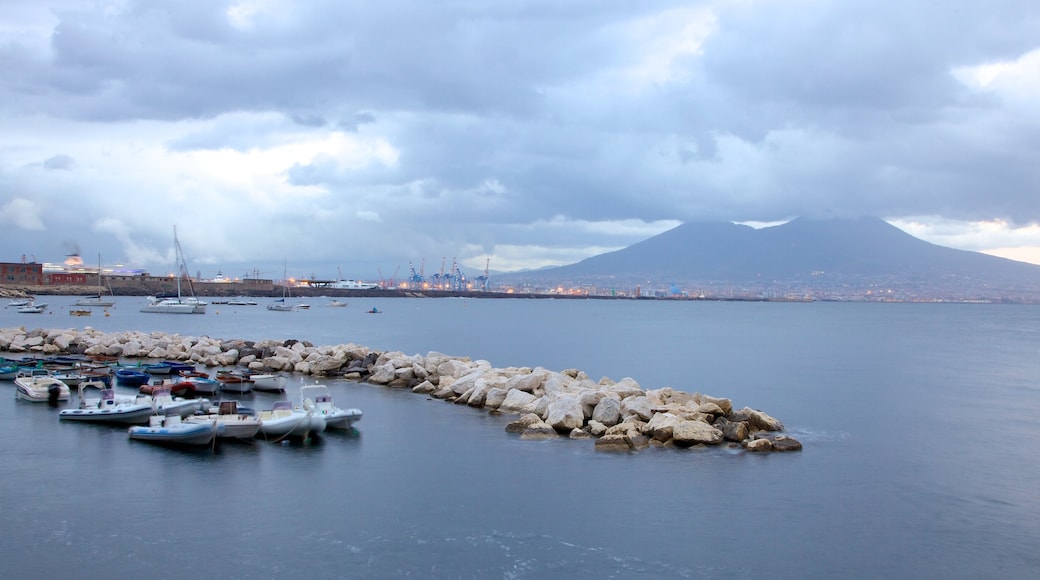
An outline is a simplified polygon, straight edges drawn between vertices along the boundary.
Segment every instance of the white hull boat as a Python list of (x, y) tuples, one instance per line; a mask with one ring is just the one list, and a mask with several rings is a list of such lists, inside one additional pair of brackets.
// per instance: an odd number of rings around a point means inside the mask
[[(174, 242), (178, 272), (176, 276), (177, 297), (154, 298), (144, 307), (140, 311), (144, 313), (195, 314), (204, 314), (208, 303), (200, 300), (194, 296), (194, 291), (190, 292), (190, 297), (182, 294), (181, 282), (182, 274), (186, 274), (187, 270), (176, 233), (176, 228), (174, 228)], [(190, 278), (188, 278), (189, 288), (191, 287)]]
[(258, 416), (261, 422), (259, 432), (269, 439), (291, 437), (301, 437), (305, 438), (312, 434), (322, 433), (327, 426), (324, 417), (313, 410), (294, 409), (290, 401), (277, 401), (271, 410), (261, 412)]
[(342, 409), (336, 406), (329, 390), (325, 385), (315, 384), (302, 386), (300, 392), (301, 408), (306, 409), (313, 409), (315, 413), (320, 414), (325, 420), (327, 429), (351, 429), (354, 423), (362, 419), (362, 410), (355, 408)]
[(172, 396), (169, 387), (164, 386), (154, 391), (152, 395), (148, 395), (142, 394), (137, 396), (137, 402), (149, 404), (152, 406), (154, 413), (161, 415), (175, 414), (182, 418), (193, 414), (201, 409), (209, 406), (209, 400), (204, 398), (194, 399), (188, 399)]
[(262, 421), (254, 415), (238, 411), (237, 401), (221, 401), (216, 413), (196, 414), (188, 417), (184, 420), (189, 423), (210, 424), (216, 423), (218, 438), (239, 439), (253, 439), (259, 431)]
[[(135, 397), (118, 398), (112, 389), (104, 388), (103, 384), (98, 381), (88, 381), (79, 384), (79, 407), (75, 409), (64, 409), (59, 412), (59, 420), (108, 423), (133, 424), (147, 424), (154, 413), (152, 406), (146, 403), (137, 403)], [(100, 389), (100, 397), (95, 400), (86, 398), (84, 392), (86, 387), (95, 387)]]
[(33, 402), (42, 402), (54, 404), (69, 400), (71, 393), (68, 385), (56, 378), (48, 371), (44, 369), (34, 369), (21, 372), (14, 380), (16, 391), (15, 395), (17, 399)]
[(128, 435), (130, 439), (166, 444), (193, 445), (209, 445), (213, 443), (218, 433), (218, 428), (216, 422), (204, 423), (194, 423), (182, 422), (181, 417), (175, 413), (171, 415), (163, 416), (152, 415), (147, 426), (133, 426), (128, 429)]
[(257, 391), (272, 392), (284, 392), (287, 379), (285, 375), (262, 373), (264, 374), (254, 374), (250, 376), (253, 382), (253, 389)]

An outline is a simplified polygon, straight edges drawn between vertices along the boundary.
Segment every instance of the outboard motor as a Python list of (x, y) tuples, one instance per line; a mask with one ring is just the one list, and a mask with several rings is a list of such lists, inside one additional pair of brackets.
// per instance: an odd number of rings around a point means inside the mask
[(54, 384), (48, 385), (48, 403), (52, 406), (57, 406), (57, 405), (61, 392), (60, 386)]

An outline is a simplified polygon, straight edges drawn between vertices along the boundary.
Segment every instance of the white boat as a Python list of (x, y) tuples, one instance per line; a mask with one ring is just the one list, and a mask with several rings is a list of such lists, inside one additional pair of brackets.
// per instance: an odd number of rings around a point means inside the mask
[(367, 283), (357, 280), (338, 280), (327, 287), (337, 289), (360, 290), (366, 290), (379, 288), (378, 284), (372, 283)]
[(136, 400), (140, 403), (146, 403), (150, 405), (155, 413), (162, 415), (173, 413), (177, 414), (181, 417), (185, 417), (194, 413), (209, 405), (209, 400), (204, 398), (192, 399), (187, 399), (180, 397), (173, 397), (169, 387), (164, 386), (155, 390), (151, 395), (143, 394), (139, 394)]
[(25, 299), (18, 299), (12, 300), (8, 302), (7, 306), (12, 307), (21, 307), (30, 305), (34, 302), (34, 298), (29, 298)]
[(349, 304), (347, 302), (341, 301), (335, 299), (331, 299), (328, 305), (330, 307), (345, 307)]
[(189, 423), (209, 424), (216, 423), (217, 427), (217, 437), (221, 438), (242, 439), (250, 439), (256, 436), (261, 426), (261, 420), (253, 414), (240, 412), (236, 401), (221, 401), (214, 412), (196, 414), (186, 417), (185, 421)]
[(258, 305), (258, 302), (254, 300), (237, 298), (239, 299), (232, 299), (228, 300), (227, 304), (235, 306), (253, 306)]
[(98, 258), (98, 285), (99, 290), (97, 296), (83, 297), (75, 301), (75, 306), (88, 307), (110, 307), (114, 306), (114, 300), (102, 296), (103, 280), (103, 270), (101, 264), (101, 257), (99, 253)]
[[(191, 279), (187, 274), (187, 269), (176, 233), (176, 227), (174, 227), (174, 244), (178, 271), (176, 277), (176, 285), (177, 293), (176, 297), (153, 297), (147, 305), (139, 311), (145, 313), (197, 314), (204, 314), (208, 303), (195, 297), (191, 284)], [(189, 295), (185, 296), (182, 292), (181, 281), (182, 276), (188, 280), (189, 290)]]
[(309, 308), (309, 305), (301, 303), (291, 303), (289, 299), (291, 298), (290, 282), (287, 277), (287, 267), (285, 272), (283, 272), (283, 297), (267, 304), (266, 308), (271, 311), (288, 312)]
[[(78, 386), (79, 402), (79, 407), (74, 409), (64, 409), (59, 412), (59, 420), (130, 424), (145, 424), (154, 413), (151, 403), (136, 402), (136, 397), (117, 397), (113, 389), (107, 388), (99, 381), (84, 381)], [(86, 397), (85, 392), (88, 387), (100, 389), (100, 396), (95, 399)]]
[(34, 302), (24, 306), (18, 307), (16, 311), (19, 313), (41, 313), (45, 312), (47, 305), (46, 303), (36, 303)]
[(165, 415), (151, 415), (147, 426), (133, 426), (128, 429), (128, 435), (130, 439), (166, 444), (197, 445), (209, 445), (213, 443), (218, 433), (218, 427), (216, 422), (204, 423), (197, 423), (183, 422), (181, 416), (175, 413)]
[(327, 386), (319, 384), (301, 386), (299, 395), (302, 409), (308, 409), (312, 408), (325, 419), (327, 429), (351, 429), (354, 423), (362, 419), (362, 410), (355, 408), (342, 409), (336, 406)]
[(45, 402), (53, 404), (69, 400), (71, 393), (67, 384), (56, 378), (47, 369), (29, 369), (19, 373), (14, 380), (16, 388), (16, 398), (32, 402)]
[(251, 374), (250, 377), (253, 382), (253, 389), (257, 391), (272, 392), (284, 392), (287, 379), (285, 375), (269, 373)]
[(306, 410), (298, 407), (294, 408), (290, 401), (276, 401), (271, 410), (261, 411), (258, 416), (261, 422), (259, 432), (269, 439), (280, 439), (288, 437), (300, 437), (305, 438), (312, 434), (321, 433), (326, 429), (326, 423), (324, 417), (313, 408)]

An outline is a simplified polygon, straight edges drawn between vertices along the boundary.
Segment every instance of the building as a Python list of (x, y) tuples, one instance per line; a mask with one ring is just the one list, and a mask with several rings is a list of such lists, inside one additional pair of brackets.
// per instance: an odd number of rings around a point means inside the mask
[(0, 262), (0, 284), (21, 285), (44, 285), (43, 267), (42, 263), (30, 262), (10, 263)]

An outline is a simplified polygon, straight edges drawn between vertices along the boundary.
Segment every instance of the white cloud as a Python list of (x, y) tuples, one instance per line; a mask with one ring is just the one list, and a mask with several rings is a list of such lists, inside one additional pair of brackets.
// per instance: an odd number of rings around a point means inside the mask
[(45, 226), (41, 216), (42, 210), (37, 204), (30, 200), (22, 198), (14, 198), (5, 203), (0, 209), (0, 220), (7, 224), (13, 225), (15, 228), (23, 230), (44, 230)]

